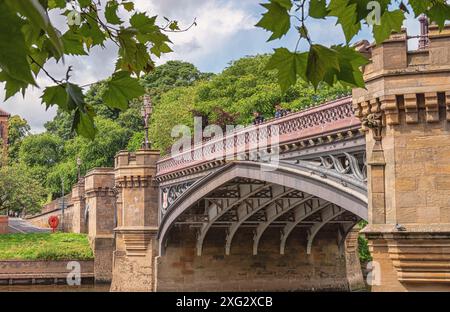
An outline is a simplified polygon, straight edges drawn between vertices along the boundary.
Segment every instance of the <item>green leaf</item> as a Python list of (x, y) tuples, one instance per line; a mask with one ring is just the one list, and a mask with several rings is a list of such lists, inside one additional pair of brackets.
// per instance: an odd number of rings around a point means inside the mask
[(129, 11), (129, 12), (133, 10), (134, 10), (134, 3), (132, 2), (123, 2), (122, 4), (125, 10)]
[(87, 45), (88, 47), (98, 45), (103, 45), (103, 43), (106, 39), (106, 37), (103, 31), (99, 28), (98, 24), (89, 20), (85, 23), (79, 28), (79, 32), (81, 36), (83, 36), (85, 43), (88, 39), (91, 43), (91, 45)]
[(339, 65), (338, 54), (335, 50), (328, 48), (318, 44), (313, 44), (310, 48), (306, 70), (306, 74), (307, 80), (311, 82), (316, 89), (320, 82), (324, 80), (324, 78), (329, 71), (338, 70), (340, 69)]
[(291, 0), (270, 0), (273, 2), (278, 4), (288, 10), (290, 10), (292, 8), (292, 4)]
[(20, 91), (22, 91), (23, 96), (25, 93), (25, 91), (28, 85), (28, 83), (21, 81), (17, 80), (10, 76), (5, 72), (1, 71), (3, 72), (0, 72), (0, 81), (5, 82), (5, 96), (4, 101), (8, 100), (9, 98), (13, 96)]
[(328, 13), (327, 7), (326, 0), (311, 0), (309, 4), (309, 16), (314, 17), (312, 18), (317, 18), (321, 19), (326, 17)]
[(362, 73), (360, 67), (369, 63), (369, 60), (367, 59), (360, 53), (353, 48), (346, 46), (334, 46), (331, 48), (338, 53), (339, 66), (339, 70), (335, 69), (330, 69), (326, 74), (324, 78), (325, 82), (331, 85), (335, 84), (337, 82), (353, 87), (357, 87), (364, 88), (365, 85)]
[[(120, 46), (119, 51), (119, 55), (120, 57), (116, 65), (116, 68), (135, 73), (138, 75), (142, 72), (140, 71), (148, 72), (147, 68), (148, 69), (152, 62), (149, 54), (147, 50), (147, 46), (144, 44), (136, 41), (133, 36), (135, 32), (133, 28), (129, 28), (120, 30), (118, 37)], [(159, 49), (162, 43), (157, 44), (155, 42), (152, 48), (154, 52), (157, 47)], [(163, 51), (158, 51), (156, 52), (163, 53)]]
[(352, 39), (359, 31), (361, 28), (361, 24), (357, 17), (357, 3), (349, 3), (349, 0), (331, 0), (328, 8), (329, 12), (328, 15), (337, 17), (338, 19), (336, 24), (340, 24), (344, 33), (347, 43), (349, 43)]
[(282, 92), (285, 92), (290, 86), (294, 85), (297, 79), (297, 75), (305, 79), (305, 73), (308, 53), (297, 53), (291, 52), (285, 48), (277, 48), (274, 53), (269, 60), (267, 64), (266, 69), (270, 70), (275, 69), (278, 71), (278, 81), (281, 88)]
[(93, 0), (78, 0), (78, 2), (81, 8), (85, 8), (91, 5), (92, 1)]
[(67, 32), (63, 34), (62, 39), (64, 46), (64, 51), (66, 54), (77, 55), (87, 55), (86, 50), (85, 52), (83, 41), (83, 37), (80, 35), (71, 30), (68, 30)]
[(110, 1), (112, 0), (108, 1), (105, 10), (105, 17), (108, 23), (113, 24), (121, 24), (122, 22), (118, 16), (117, 14), (118, 6), (119, 6), (117, 2), (115, 1)]
[(374, 25), (373, 30), (374, 37), (377, 43), (379, 44), (390, 37), (392, 31), (400, 32), (403, 22), (405, 18), (404, 12), (400, 10), (396, 10), (394, 11), (385, 11), (381, 17), (380, 21), (380, 25)]
[(24, 16), (37, 28), (41, 29), (46, 32), (51, 42), (60, 56), (63, 54), (63, 48), (61, 40), (58, 32), (52, 25), (45, 10), (39, 2), (38, 0), (5, 0), (9, 7), (15, 10)]
[(159, 45), (154, 45), (151, 49), (152, 54), (153, 54), (158, 57), (160, 57), (162, 53), (169, 53), (173, 51), (166, 43), (163, 43)]
[(178, 22), (176, 21), (174, 21), (170, 23), (169, 28), (170, 30), (175, 31), (175, 30), (179, 30)]
[(36, 76), (40, 72), (41, 68), (39, 65), (45, 64), (46, 61), (48, 57), (48, 53), (47, 51), (43, 51), (36, 48), (32, 48), (30, 51), (30, 57), (37, 63), (32, 62), (31, 65), (31, 69)]
[(76, 109), (72, 126), (72, 131), (75, 130), (77, 134), (89, 139), (92, 140), (94, 139), (97, 132), (92, 114), (88, 112), (84, 112), (79, 109)]
[(76, 108), (83, 110), (85, 109), (85, 105), (83, 92), (81, 87), (75, 84), (69, 83), (66, 84), (67, 102), (67, 107), (70, 111)]
[(48, 3), (48, 7), (50, 10), (53, 9), (58, 8), (62, 9), (66, 7), (67, 3), (66, 4), (66, 0), (49, 0)]
[(440, 29), (441, 30), (443, 29), (446, 21), (450, 19), (450, 5), (446, 3), (440, 2), (436, 2), (426, 13), (429, 18), (432, 22), (436, 22)]
[(156, 17), (152, 17), (152, 18), (148, 17), (145, 13), (135, 13), (130, 19), (130, 25), (141, 33), (144, 34), (155, 31), (155, 30), (160, 28), (155, 25)]
[(36, 85), (34, 78), (33, 78), (26, 54), (27, 48), (25, 44), (25, 39), (21, 29), (23, 22), (16, 14), (14, 14), (10, 8), (6, 6), (4, 2), (0, 1), (0, 68), (10, 76), (16, 80), (25, 82)]
[(47, 109), (52, 106), (56, 105), (65, 111), (70, 111), (67, 105), (68, 98), (66, 89), (65, 84), (63, 85), (58, 85), (47, 87), (45, 88), (43, 93), (41, 97), (42, 103), (45, 103)]
[(109, 107), (113, 108), (117, 108), (123, 110), (127, 108), (129, 101), (144, 94), (145, 90), (143, 86), (141, 86), (138, 79), (130, 77), (129, 73), (122, 71), (120, 71), (113, 74), (110, 80), (107, 81), (106, 84), (105, 92), (103, 96), (104, 103)]
[(428, 11), (428, 7), (431, 7), (432, 3), (431, 1), (425, 0), (410, 0), (408, 1), (412, 8), (416, 17), (417, 17), (423, 13), (427, 12)]
[(268, 31), (272, 32), (272, 34), (268, 40), (269, 41), (280, 38), (288, 32), (290, 28), (290, 22), (289, 9), (281, 5), (277, 2), (273, 1), (269, 3), (260, 4), (267, 9), (267, 12), (263, 14), (263, 16), (259, 22), (254, 26), (260, 27)]

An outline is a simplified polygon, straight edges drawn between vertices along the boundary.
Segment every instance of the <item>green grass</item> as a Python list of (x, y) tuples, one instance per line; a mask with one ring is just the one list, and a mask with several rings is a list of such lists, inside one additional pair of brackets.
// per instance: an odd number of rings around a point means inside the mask
[(83, 234), (65, 233), (34, 233), (32, 234), (4, 234), (0, 235), (0, 260), (88, 260), (93, 259), (93, 254), (88, 241), (87, 235)]

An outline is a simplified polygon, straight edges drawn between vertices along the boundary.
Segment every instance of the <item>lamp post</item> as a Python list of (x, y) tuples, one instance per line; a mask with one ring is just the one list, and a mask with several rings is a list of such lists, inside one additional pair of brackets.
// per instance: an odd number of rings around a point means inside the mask
[(152, 104), (151, 99), (149, 95), (144, 95), (144, 104), (141, 110), (141, 116), (143, 117), (144, 121), (145, 138), (144, 145), (144, 149), (148, 149), (152, 146), (151, 145), (149, 141), (149, 130), (148, 132), (149, 124), (149, 118), (152, 112)]

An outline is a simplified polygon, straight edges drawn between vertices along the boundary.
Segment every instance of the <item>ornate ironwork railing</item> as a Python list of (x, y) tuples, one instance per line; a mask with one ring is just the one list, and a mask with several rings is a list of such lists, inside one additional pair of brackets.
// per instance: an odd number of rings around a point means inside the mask
[(310, 139), (326, 135), (359, 128), (361, 125), (359, 119), (354, 116), (351, 97), (345, 97), (311, 108), (302, 111), (291, 113), (281, 118), (273, 119), (258, 125), (254, 125), (239, 129), (216, 139), (215, 138), (192, 147), (185, 151), (174, 156), (170, 155), (161, 159), (157, 164), (157, 175), (159, 176), (174, 172), (204, 163), (210, 162), (217, 159), (212, 156), (219, 155), (225, 159), (229, 159), (243, 152), (250, 152), (254, 146), (263, 131), (266, 135), (267, 142), (271, 142), (272, 133), (276, 128), (277, 134), (277, 143), (281, 145), (293, 143)]

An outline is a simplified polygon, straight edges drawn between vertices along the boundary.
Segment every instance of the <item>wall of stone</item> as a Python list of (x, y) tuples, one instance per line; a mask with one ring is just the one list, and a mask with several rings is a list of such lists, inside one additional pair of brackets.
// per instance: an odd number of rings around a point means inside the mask
[[(58, 207), (57, 209), (48, 211), (37, 215), (24, 218), (29, 222), (38, 227), (49, 228), (48, 222), (49, 216), (57, 216), (60, 220), (60, 226), (61, 224), (61, 211)], [(72, 232), (73, 228), (73, 205), (65, 207), (64, 214), (64, 232)]]
[[(7, 260), (9, 261), (2, 260), (0, 263), (0, 281), (18, 280), (33, 279), (66, 279), (68, 274), (73, 270), (72, 266), (68, 266), (69, 261), (27, 261)], [(94, 262), (87, 260), (85, 261), (76, 261), (80, 264), (81, 272), (81, 278), (92, 278), (94, 275)]]
[(359, 262), (353, 257), (351, 262), (347, 263), (345, 254), (340, 254), (336, 239), (337, 235), (336, 225), (327, 225), (319, 233), (314, 242), (311, 255), (306, 255), (306, 229), (298, 228), (293, 231), (287, 242), (285, 255), (279, 255), (280, 228), (271, 228), (266, 231), (262, 239), (258, 255), (252, 256), (253, 229), (249, 228), (240, 229), (234, 238), (230, 255), (226, 256), (224, 251), (225, 233), (224, 229), (211, 229), (204, 246), (202, 256), (197, 256), (195, 246), (196, 232), (187, 228), (174, 228), (171, 232), (165, 254), (157, 259), (156, 276), (156, 291), (307, 291), (330, 290), (349, 290), (348, 270), (351, 278), (356, 279), (356, 271), (361, 272)]

